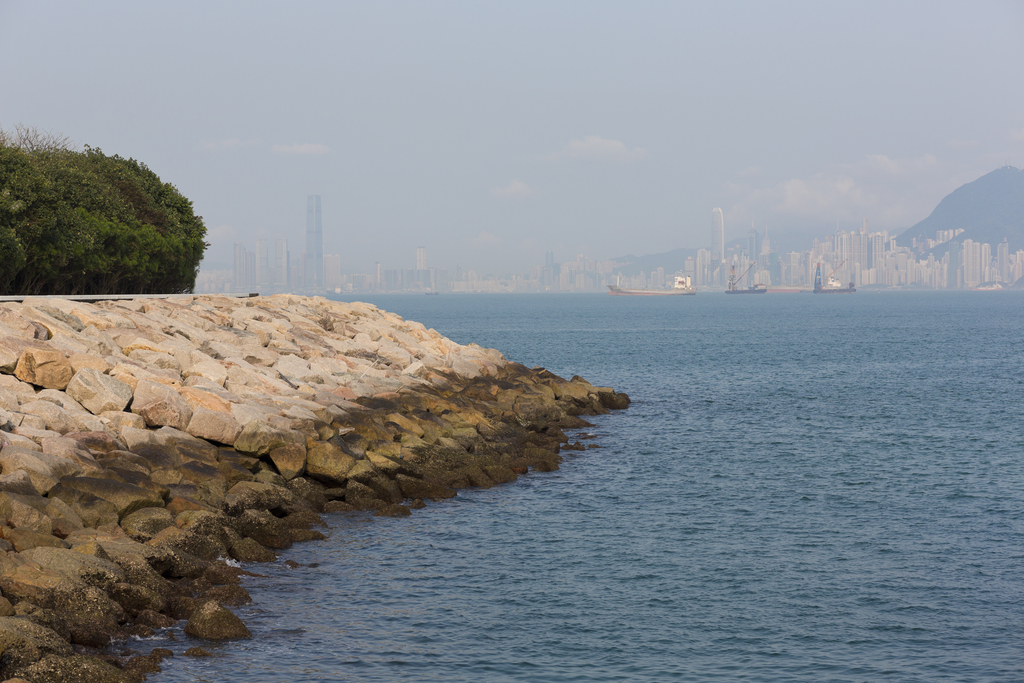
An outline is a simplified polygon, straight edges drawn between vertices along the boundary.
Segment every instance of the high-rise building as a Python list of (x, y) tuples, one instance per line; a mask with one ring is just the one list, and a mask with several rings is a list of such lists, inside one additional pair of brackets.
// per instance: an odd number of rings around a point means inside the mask
[(981, 244), (969, 239), (963, 240), (963, 255), (962, 259), (963, 269), (963, 282), (965, 287), (972, 287), (976, 286), (982, 282), (981, 275)]
[(307, 200), (306, 225), (305, 279), (305, 286), (313, 288), (320, 288), (324, 287), (323, 266), (323, 241), (321, 215), (321, 197), (317, 195), (308, 195)]
[(236, 242), (234, 245), (234, 260), (233, 283), (235, 291), (241, 291), (247, 287), (245, 280), (245, 255), (246, 251), (242, 242)]
[(342, 284), (341, 267), (341, 256), (328, 254), (324, 256), (324, 285), (327, 290), (332, 291), (340, 289)]
[(875, 233), (869, 237), (869, 252), (868, 267), (878, 269), (883, 267), (884, 263), (884, 257), (886, 238), (886, 233)]
[(725, 252), (724, 241), (724, 217), (721, 208), (714, 208), (712, 215), (712, 232), (711, 259), (712, 263), (716, 262), (721, 263), (724, 259)]
[(953, 289), (959, 288), (962, 283), (962, 266), (963, 264), (961, 244), (956, 242), (948, 242), (947, 258), (948, 262), (947, 273), (947, 287)]
[(801, 275), (800, 252), (790, 252), (787, 254), (786, 273), (786, 281), (791, 285), (795, 285), (800, 284)]
[(234, 265), (233, 282), (235, 291), (251, 291), (256, 285), (256, 254), (245, 249), (244, 244), (237, 241), (234, 246)]
[(696, 274), (696, 284), (701, 285), (708, 284), (708, 274), (710, 262), (710, 251), (703, 249), (698, 249), (695, 266)]
[(281, 287), (288, 287), (291, 282), (289, 270), (290, 264), (288, 248), (286, 239), (277, 239), (276, 244), (274, 274), (274, 284)]
[(426, 270), (426, 249), (423, 247), (418, 247), (416, 250), (416, 270)]
[(868, 269), (870, 260), (870, 245), (868, 235), (862, 230), (859, 234), (851, 233), (850, 239), (849, 270), (852, 276), (851, 280), (856, 282), (857, 286), (863, 284), (861, 271)]
[(997, 265), (1000, 282), (1011, 282), (1011, 271), (1010, 262), (1009, 247), (1006, 237), (1004, 241), (997, 246)]
[(257, 285), (263, 287), (271, 284), (272, 279), (270, 269), (269, 255), (268, 248), (268, 244), (266, 239), (257, 239), (258, 276)]

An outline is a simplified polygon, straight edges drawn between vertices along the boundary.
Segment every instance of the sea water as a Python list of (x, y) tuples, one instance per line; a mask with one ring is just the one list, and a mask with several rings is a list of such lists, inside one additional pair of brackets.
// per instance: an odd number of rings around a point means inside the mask
[[(237, 610), (254, 634), (252, 640), (213, 644), (189, 641), (177, 627), (138, 647), (169, 646), (177, 653), (151, 681), (1012, 681), (1024, 679), (1024, 437), (1021, 423), (1024, 371), (1024, 296), (1014, 293), (858, 293), (852, 296), (776, 295), (623, 298), (594, 295), (379, 296), (362, 298), (463, 342), (498, 348), (512, 359), (630, 393), (631, 408), (593, 419), (594, 427), (575, 435), (601, 448), (568, 453), (560, 471), (525, 475), (513, 484), (464, 492), (400, 519), (328, 514), (327, 540), (296, 545), (273, 564), (248, 566), (264, 576), (244, 580), (255, 603)], [(216, 656), (200, 660), (180, 656), (184, 648), (200, 643)]]

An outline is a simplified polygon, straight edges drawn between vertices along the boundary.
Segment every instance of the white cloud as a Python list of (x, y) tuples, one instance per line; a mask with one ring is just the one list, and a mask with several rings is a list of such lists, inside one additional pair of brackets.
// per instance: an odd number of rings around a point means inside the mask
[(490, 193), (493, 197), (504, 199), (518, 199), (528, 197), (536, 194), (536, 190), (530, 187), (520, 180), (516, 179), (506, 186), (492, 189)]
[(470, 241), (472, 246), (478, 249), (493, 249), (501, 245), (502, 241), (501, 238), (486, 231), (480, 231), (477, 236)]
[(950, 177), (949, 172), (935, 156), (929, 154), (911, 158), (892, 158), (885, 155), (867, 155), (853, 163), (837, 165), (805, 177), (795, 177), (767, 186), (757, 186), (750, 182), (732, 182), (725, 188), (735, 199), (729, 211), (733, 220), (745, 224), (752, 220), (779, 225), (818, 223), (834, 225), (837, 219), (856, 222), (867, 216), (878, 228), (897, 229), (908, 227), (927, 216), (943, 196), (964, 182), (961, 178)]
[(304, 144), (282, 145), (273, 145), (271, 150), (275, 153), (286, 154), (315, 155), (319, 155), (328, 153), (329, 149), (326, 145), (306, 143)]
[(630, 148), (621, 141), (602, 138), (598, 136), (588, 136), (583, 139), (570, 141), (554, 158), (562, 158), (595, 161), (633, 162), (647, 156), (646, 150), (641, 148)]

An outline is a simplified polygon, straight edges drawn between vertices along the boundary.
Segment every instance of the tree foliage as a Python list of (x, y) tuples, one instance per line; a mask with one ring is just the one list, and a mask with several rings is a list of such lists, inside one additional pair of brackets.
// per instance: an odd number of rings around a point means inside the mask
[(74, 150), (66, 138), (19, 127), (13, 134), (0, 130), (0, 292), (6, 294), (39, 295), (182, 293), (192, 291), (205, 247), (205, 227), (201, 217), (194, 214), (191, 202), (139, 161), (104, 155), (99, 149)]

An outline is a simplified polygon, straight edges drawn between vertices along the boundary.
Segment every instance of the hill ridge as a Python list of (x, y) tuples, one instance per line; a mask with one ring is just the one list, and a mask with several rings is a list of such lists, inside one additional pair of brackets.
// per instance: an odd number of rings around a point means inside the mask
[(899, 234), (896, 242), (901, 246), (911, 246), (913, 238), (935, 239), (938, 230), (965, 230), (951, 241), (961, 243), (966, 239), (994, 245), (1006, 239), (1009, 243), (1011, 251), (1024, 247), (1024, 170), (1007, 165), (994, 170), (969, 183), (964, 184), (942, 199), (929, 216)]

